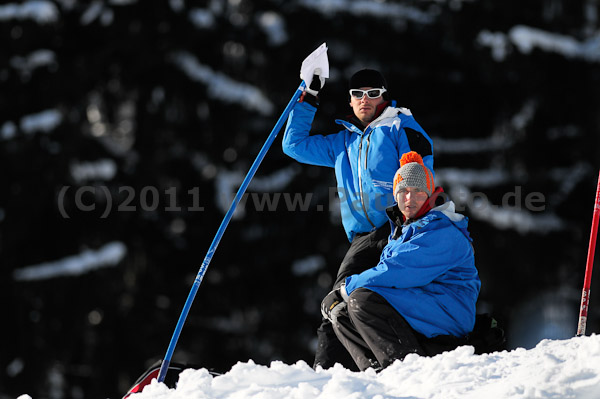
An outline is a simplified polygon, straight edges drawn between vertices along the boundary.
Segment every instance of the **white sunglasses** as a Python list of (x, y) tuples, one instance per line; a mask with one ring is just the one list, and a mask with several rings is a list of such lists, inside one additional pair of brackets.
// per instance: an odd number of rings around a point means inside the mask
[(353, 89), (349, 90), (350, 95), (355, 98), (358, 99), (362, 99), (365, 94), (371, 99), (375, 99), (379, 97), (388, 90), (381, 88), (377, 88), (375, 89), (362, 90), (360, 89)]

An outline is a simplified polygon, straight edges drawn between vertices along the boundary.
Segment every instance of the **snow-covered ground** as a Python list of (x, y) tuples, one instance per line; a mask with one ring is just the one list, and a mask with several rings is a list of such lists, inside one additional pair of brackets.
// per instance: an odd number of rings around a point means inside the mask
[[(177, 387), (171, 389), (155, 380), (140, 393), (131, 395), (131, 399), (279, 399), (344, 399), (393, 399), (528, 399), (536, 398), (559, 399), (596, 399), (600, 397), (600, 336), (594, 334), (590, 336), (576, 337), (566, 340), (544, 340), (531, 350), (519, 349), (483, 355), (474, 355), (472, 347), (468, 346), (430, 358), (409, 355), (404, 361), (398, 361), (377, 375), (372, 369), (365, 372), (352, 372), (338, 365), (332, 369), (315, 371), (303, 361), (290, 365), (274, 361), (270, 366), (258, 365), (250, 361), (237, 363), (228, 373), (214, 377), (205, 369), (186, 369), (180, 375)], [(30, 399), (29, 395), (24, 394), (17, 399)]]
[(154, 382), (140, 394), (133, 395), (133, 399), (218, 398), (304, 399), (315, 398), (323, 399), (362, 398), (384, 399), (399, 398), (407, 399), (428, 398), (444, 399), (459, 398), (487, 399), (530, 398), (591, 399), (600, 397), (600, 336), (593, 335), (565, 340), (544, 340), (531, 350), (520, 349), (485, 355), (474, 355), (472, 347), (465, 347), (431, 358), (409, 355), (403, 362), (398, 361), (377, 375), (371, 370), (364, 372), (352, 372), (341, 367), (325, 370), (314, 371), (303, 361), (290, 366), (276, 361), (268, 367), (255, 364), (251, 362), (237, 364), (228, 373), (214, 378), (205, 370), (186, 370), (182, 372), (176, 389), (169, 389), (165, 385)]

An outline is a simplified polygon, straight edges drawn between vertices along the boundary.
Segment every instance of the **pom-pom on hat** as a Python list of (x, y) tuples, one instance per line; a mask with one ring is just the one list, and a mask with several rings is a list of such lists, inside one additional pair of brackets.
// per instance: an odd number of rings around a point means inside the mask
[(395, 174), (393, 182), (393, 187), (394, 197), (396, 197), (401, 188), (414, 187), (421, 189), (430, 197), (435, 188), (433, 175), (431, 171), (424, 165), (422, 157), (415, 151), (411, 151), (402, 155), (400, 162), (400, 167)]
[(349, 89), (358, 89), (362, 87), (385, 88), (387, 89), (387, 84), (385, 79), (382, 74), (378, 71), (371, 69), (362, 69), (355, 73), (350, 79), (349, 85)]

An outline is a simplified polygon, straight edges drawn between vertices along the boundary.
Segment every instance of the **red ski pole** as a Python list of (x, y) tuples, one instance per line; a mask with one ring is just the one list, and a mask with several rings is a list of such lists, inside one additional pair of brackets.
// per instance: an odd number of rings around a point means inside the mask
[(589, 303), (591, 284), (591, 280), (596, 242), (600, 213), (600, 173), (599, 175), (595, 203), (594, 208), (592, 225), (590, 237), (584, 282), (580, 310), (578, 327), (577, 332), (577, 336), (585, 335)]

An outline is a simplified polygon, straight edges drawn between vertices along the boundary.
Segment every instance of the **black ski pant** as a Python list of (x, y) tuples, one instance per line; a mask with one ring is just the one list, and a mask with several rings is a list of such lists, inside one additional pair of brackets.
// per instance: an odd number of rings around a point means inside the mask
[(419, 341), (420, 334), (416, 332), (396, 310), (382, 297), (378, 294), (365, 288), (358, 288), (352, 292), (348, 300), (346, 309), (340, 313), (333, 327), (337, 336), (349, 353), (358, 367), (361, 371), (371, 368), (380, 370), (388, 366), (398, 359), (402, 359), (412, 352), (423, 356), (427, 353)]
[[(338, 288), (345, 280), (349, 276), (360, 273), (377, 265), (379, 262), (382, 250), (386, 244), (391, 230), (389, 223), (385, 223), (383, 226), (371, 232), (358, 235), (355, 236), (339, 268), (333, 288)], [(334, 331), (331, 323), (327, 320), (323, 319), (321, 324), (317, 331), (318, 344), (315, 356), (314, 368), (320, 366), (326, 369), (332, 367), (336, 363), (340, 363), (345, 367), (352, 370), (357, 370), (354, 362), (346, 349), (338, 339)]]
[(468, 343), (467, 337), (457, 337), (449, 335), (444, 335), (428, 338), (413, 329), (403, 317), (380, 295), (365, 288), (358, 288), (350, 294), (347, 306), (340, 314), (334, 327), (335, 333), (361, 371), (371, 367), (379, 371), (388, 366), (396, 360), (402, 360), (406, 355), (413, 353), (423, 356), (432, 356), (456, 349), (457, 347)]

